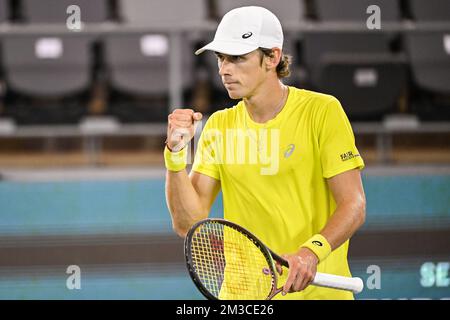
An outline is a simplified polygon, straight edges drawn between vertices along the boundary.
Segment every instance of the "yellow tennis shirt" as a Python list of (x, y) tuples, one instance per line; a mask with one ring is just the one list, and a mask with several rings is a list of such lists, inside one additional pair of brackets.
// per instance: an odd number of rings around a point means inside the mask
[[(336, 207), (335, 201), (327, 184), (327, 179), (351, 169), (364, 167), (364, 163), (356, 147), (353, 132), (347, 117), (338, 100), (332, 96), (289, 86), (289, 95), (285, 106), (275, 118), (263, 124), (252, 121), (242, 100), (233, 107), (215, 112), (207, 121), (200, 138), (192, 170), (220, 180), (224, 207), (224, 218), (236, 223), (251, 231), (264, 243), (275, 252), (279, 254), (295, 253), (306, 240), (323, 229)], [(347, 260), (347, 254), (349, 242), (347, 241), (318, 265), (318, 272), (328, 273), (346, 276), (351, 276)], [(283, 296), (277, 294), (276, 298), (289, 299), (352, 299), (353, 295), (345, 291), (309, 286), (305, 291)], [(279, 287), (286, 281), (287, 271), (279, 278)]]

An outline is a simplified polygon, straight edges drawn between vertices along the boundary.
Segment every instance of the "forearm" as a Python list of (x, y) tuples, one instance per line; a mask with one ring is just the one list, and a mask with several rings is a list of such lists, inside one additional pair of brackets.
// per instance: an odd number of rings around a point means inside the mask
[(365, 220), (365, 203), (363, 199), (359, 199), (338, 204), (334, 213), (326, 225), (321, 231), (320, 234), (326, 238), (330, 245), (332, 250), (336, 249), (351, 237), (361, 226)]
[(207, 208), (204, 208), (200, 200), (200, 198), (197, 192), (193, 186), (189, 177), (185, 169), (177, 172), (167, 170), (166, 175), (166, 200), (171, 216), (174, 230), (181, 236), (184, 237), (190, 227), (197, 221), (207, 217), (208, 213)]
[[(283, 288), (284, 293), (304, 290), (314, 279), (317, 269), (317, 264), (321, 261), (326, 258), (330, 251), (336, 249), (352, 236), (357, 229), (364, 223), (365, 215), (365, 202), (364, 197), (354, 197), (359, 200), (354, 199), (339, 203), (334, 213), (324, 228), (320, 231), (320, 235), (315, 235), (302, 246), (300, 248), (297, 253), (282, 256), (289, 262), (289, 271), (288, 278)], [(324, 237), (330, 246), (326, 244), (318, 244)]]

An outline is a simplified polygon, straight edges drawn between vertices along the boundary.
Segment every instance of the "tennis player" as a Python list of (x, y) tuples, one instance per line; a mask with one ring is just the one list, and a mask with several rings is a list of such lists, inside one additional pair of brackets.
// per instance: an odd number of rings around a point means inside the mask
[(186, 171), (187, 145), (194, 135), (194, 124), (202, 119), (202, 115), (189, 109), (178, 109), (169, 115), (166, 146), (164, 152), (166, 168), (166, 198), (174, 229), (180, 236), (184, 236), (195, 222), (208, 217), (210, 209), (219, 191), (223, 193), (224, 217), (250, 230), (275, 252), (283, 254), (289, 263), (289, 270), (283, 272), (278, 283), (284, 283), (283, 294), (276, 297), (287, 299), (353, 299), (352, 293), (338, 290), (309, 286), (317, 272), (351, 276), (347, 259), (350, 238), (365, 221), (365, 197), (360, 175), (364, 163), (356, 147), (352, 129), (340, 102), (333, 96), (284, 85), (282, 79), (289, 75), (290, 58), (283, 53), (283, 35), (282, 26), (276, 16), (265, 8), (250, 6), (231, 10), (221, 20), (213, 41), (195, 52), (211, 51), (217, 55), (219, 73), (230, 98), (241, 100), (233, 107), (218, 111), (211, 115), (204, 126), (190, 173)]

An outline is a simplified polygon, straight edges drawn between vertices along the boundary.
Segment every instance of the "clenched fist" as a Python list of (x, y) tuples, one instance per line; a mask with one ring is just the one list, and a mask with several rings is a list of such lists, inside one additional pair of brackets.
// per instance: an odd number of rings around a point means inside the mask
[(189, 142), (194, 136), (198, 121), (202, 120), (202, 114), (198, 112), (195, 112), (191, 109), (175, 109), (168, 117), (167, 142), (168, 148), (172, 151), (176, 152), (182, 150)]

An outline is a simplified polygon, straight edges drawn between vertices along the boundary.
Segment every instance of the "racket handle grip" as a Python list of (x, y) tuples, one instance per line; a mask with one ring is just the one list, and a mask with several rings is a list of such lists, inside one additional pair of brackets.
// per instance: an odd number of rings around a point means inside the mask
[(312, 284), (318, 286), (331, 288), (344, 290), (351, 291), (356, 294), (362, 292), (364, 285), (362, 279), (357, 277), (347, 277), (335, 275), (321, 273), (317, 272)]

